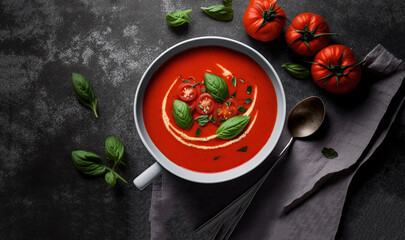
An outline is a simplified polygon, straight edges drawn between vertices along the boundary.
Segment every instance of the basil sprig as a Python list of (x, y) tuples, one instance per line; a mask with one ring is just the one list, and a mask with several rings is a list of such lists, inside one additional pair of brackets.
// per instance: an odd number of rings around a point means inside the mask
[(191, 115), (189, 106), (184, 102), (179, 100), (174, 100), (173, 102), (173, 106), (172, 113), (174, 117), (176, 124), (180, 127), (184, 129), (189, 129), (191, 126), (193, 122), (193, 119)]
[(115, 170), (117, 163), (122, 163), (122, 159), (124, 152), (124, 146), (120, 140), (114, 136), (111, 136), (106, 139), (105, 146), (105, 150), (107, 158), (114, 162), (113, 167), (111, 168), (107, 167), (104, 163), (100, 156), (92, 152), (81, 150), (72, 151), (71, 155), (73, 163), (78, 170), (83, 173), (89, 175), (94, 176), (98, 176), (103, 174), (108, 171), (105, 175), (105, 181), (111, 186), (115, 186), (117, 178), (125, 183), (129, 183), (125, 179), (120, 176)]
[(193, 10), (186, 10), (184, 11), (180, 10), (176, 10), (176, 11), (166, 14), (166, 20), (168, 24), (174, 27), (177, 27), (189, 22), (190, 22), (190, 17), (187, 15)]
[(94, 92), (89, 82), (83, 75), (76, 73), (72, 73), (72, 80), (75, 93), (78, 100), (84, 106), (92, 109), (96, 117), (97, 118), (98, 118), (97, 109), (97, 100), (95, 97)]
[(208, 14), (211, 18), (222, 21), (229, 21), (233, 19), (233, 13), (232, 4), (232, 0), (224, 0), (224, 4), (222, 5), (218, 5), (207, 7), (202, 7), (203, 11)]
[(228, 88), (226, 83), (224, 79), (214, 74), (209, 73), (205, 73), (204, 77), (204, 81), (207, 92), (212, 96), (215, 101), (222, 102), (228, 97)]
[(205, 126), (209, 121), (210, 120), (209, 115), (202, 115), (194, 119), (201, 127)]
[(310, 70), (305, 67), (299, 64), (291, 63), (286, 63), (281, 66), (288, 72), (286, 73), (288, 73), (295, 78), (300, 79), (307, 79), (310, 75)]
[(217, 137), (223, 139), (230, 139), (235, 137), (236, 136), (246, 127), (250, 120), (250, 116), (246, 116), (241, 115), (230, 118), (220, 125), (216, 132)]

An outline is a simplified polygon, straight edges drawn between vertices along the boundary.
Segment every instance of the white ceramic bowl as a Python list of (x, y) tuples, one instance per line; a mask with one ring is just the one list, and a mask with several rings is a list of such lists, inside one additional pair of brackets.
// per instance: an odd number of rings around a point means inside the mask
[[(267, 156), (271, 153), (279, 139), (285, 122), (286, 112), (286, 103), (284, 91), (280, 80), (274, 69), (268, 61), (258, 52), (249, 46), (238, 41), (221, 37), (208, 36), (190, 39), (179, 43), (169, 48), (153, 61), (144, 74), (141, 79), (137, 89), (134, 101), (134, 114), (137, 131), (142, 141), (148, 150), (157, 162), (147, 169), (134, 180), (134, 184), (140, 189), (146, 187), (161, 171), (163, 167), (172, 173), (184, 179), (200, 183), (217, 183), (222, 182), (236, 178), (249, 172), (265, 160)], [(189, 170), (177, 165), (164, 156), (154, 144), (151, 140), (145, 128), (143, 117), (142, 104), (146, 87), (153, 75), (168, 59), (181, 52), (188, 49), (202, 46), (218, 46), (230, 49), (246, 54), (259, 64), (268, 75), (272, 82), (275, 89), (277, 100), (277, 113), (276, 120), (272, 134), (264, 146), (253, 158), (241, 165), (228, 170), (215, 173), (204, 173)]]

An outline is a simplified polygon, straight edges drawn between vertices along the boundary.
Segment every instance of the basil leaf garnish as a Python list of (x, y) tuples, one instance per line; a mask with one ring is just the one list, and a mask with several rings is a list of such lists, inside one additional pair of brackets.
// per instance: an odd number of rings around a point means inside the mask
[(245, 104), (249, 104), (253, 101), (252, 100), (251, 98), (247, 98), (246, 100), (245, 98)]
[(235, 92), (231, 94), (230, 97), (231, 98), (235, 98), (236, 96), (236, 91), (233, 91)]
[(78, 170), (85, 174), (95, 176), (103, 174), (106, 170), (106, 169), (100, 156), (92, 152), (85, 151), (81, 150), (76, 150), (71, 153), (71, 157), (74, 164), (77, 169)]
[(240, 106), (239, 108), (238, 106), (238, 111), (242, 113), (246, 112), (247, 110), (247, 108), (242, 106)]
[(76, 73), (72, 72), (72, 80), (75, 93), (78, 100), (84, 106), (92, 109), (96, 117), (97, 118), (98, 118), (97, 109), (97, 100), (95, 97), (94, 92), (89, 82), (83, 75)]
[(200, 128), (197, 128), (195, 135), (195, 137), (196, 137), (200, 136), (202, 131), (201, 130)]
[(191, 115), (189, 106), (184, 102), (179, 100), (174, 100), (173, 102), (173, 106), (172, 113), (174, 117), (176, 124), (180, 127), (184, 129), (189, 129), (191, 126), (193, 122), (193, 119)]
[(123, 156), (124, 152), (124, 146), (120, 140), (117, 137), (113, 136), (109, 136), (105, 141), (105, 154), (107, 158), (114, 162), (114, 166), (119, 162), (120, 162)]
[(200, 116), (194, 119), (201, 127), (205, 126), (209, 121), (210, 120), (208, 115), (204, 115)]
[(322, 151), (322, 153), (326, 158), (331, 159), (338, 157), (338, 153), (332, 148), (326, 148), (324, 147)]
[(250, 120), (250, 116), (246, 116), (241, 115), (230, 118), (220, 125), (216, 132), (217, 137), (223, 139), (230, 139), (238, 135), (246, 126), (249, 122)]
[(176, 11), (166, 14), (166, 20), (168, 24), (174, 27), (177, 27), (189, 22), (190, 22), (190, 17), (186, 14), (188, 14), (193, 10), (187, 10), (183, 11), (179, 10), (176, 10)]
[(288, 73), (295, 78), (300, 79), (307, 79), (310, 75), (310, 70), (305, 67), (299, 64), (291, 63), (286, 63), (281, 66), (288, 72), (286, 73)]
[(220, 158), (220, 156), (216, 156), (218, 157), (214, 157), (214, 160), (216, 160)]
[(243, 79), (239, 78), (239, 82), (240, 80), (242, 83), (246, 83), (245, 82)]
[(215, 101), (222, 102), (228, 97), (228, 88), (224, 79), (214, 74), (209, 73), (205, 73), (204, 80), (205, 86), (208, 93), (212, 96)]
[(237, 150), (239, 152), (246, 152), (247, 150), (247, 146), (245, 146)]
[(250, 94), (252, 91), (252, 86), (250, 85), (248, 86), (247, 87), (247, 92), (246, 90), (247, 94)]
[(191, 85), (191, 81), (183, 79), (182, 82), (185, 83), (190, 83)]
[(233, 19), (233, 13), (232, 4), (232, 0), (224, 0), (224, 5), (219, 5), (207, 7), (206, 8), (202, 7), (203, 10), (212, 18), (222, 21), (229, 21)]
[(110, 186), (114, 187), (116, 184), (116, 178), (112, 171), (108, 172), (105, 176), (105, 180)]
[(235, 77), (233, 77), (231, 81), (232, 85), (234, 85), (236, 87), (237, 86), (237, 82)]

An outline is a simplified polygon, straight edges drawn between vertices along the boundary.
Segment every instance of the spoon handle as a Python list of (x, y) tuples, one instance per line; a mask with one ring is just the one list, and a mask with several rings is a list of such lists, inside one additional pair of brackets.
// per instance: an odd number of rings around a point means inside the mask
[[(239, 222), (247, 208), (261, 186), (263, 184), (270, 173), (282, 158), (282, 157), (289, 148), (293, 142), (295, 138), (291, 137), (289, 141), (277, 158), (263, 176), (252, 186), (248, 189), (240, 196), (227, 206), (220, 212), (203, 224), (193, 232), (196, 234), (199, 234), (207, 230), (211, 226), (214, 221), (220, 220), (224, 221), (229, 214), (234, 213), (235, 209), (240, 211), (237, 215), (236, 219), (231, 224), (222, 239), (228, 239)], [(222, 221), (221, 225), (225, 224)], [(217, 232), (214, 234), (217, 235)]]

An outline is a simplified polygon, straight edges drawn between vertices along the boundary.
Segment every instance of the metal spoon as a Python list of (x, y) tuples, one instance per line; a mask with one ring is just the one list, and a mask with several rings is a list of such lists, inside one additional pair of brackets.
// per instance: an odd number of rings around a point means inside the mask
[[(287, 119), (288, 128), (291, 134), (291, 138), (278, 157), (264, 175), (251, 187), (243, 194), (226, 207), (220, 212), (196, 229), (194, 233), (197, 236), (209, 230), (213, 230), (210, 239), (215, 239), (222, 228), (224, 233), (220, 239), (228, 239), (239, 222), (255, 195), (270, 173), (282, 158), (284, 154), (289, 148), (296, 138), (304, 138), (310, 136), (318, 130), (324, 120), (325, 114), (325, 107), (323, 101), (317, 97), (309, 97), (298, 103), (291, 111)], [(231, 215), (233, 218), (228, 226), (224, 226), (224, 220)]]

